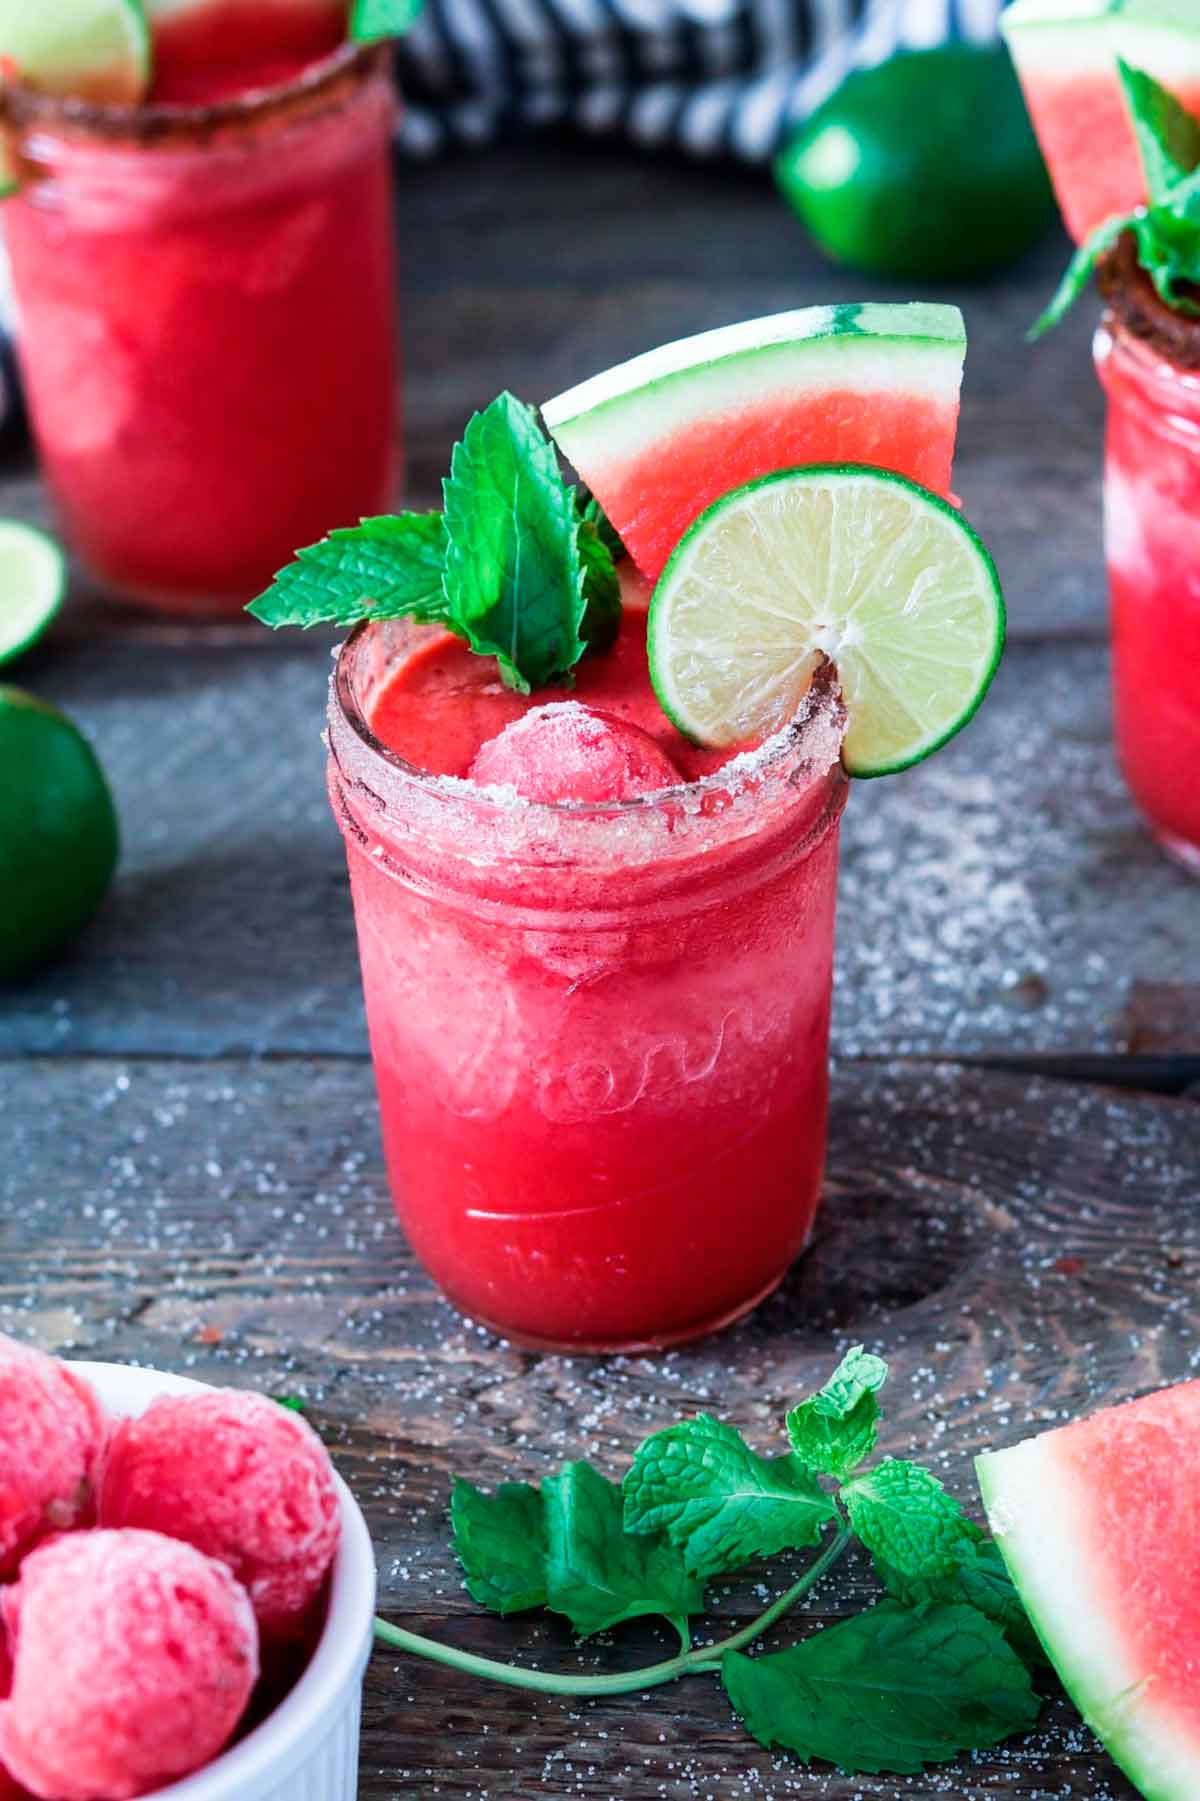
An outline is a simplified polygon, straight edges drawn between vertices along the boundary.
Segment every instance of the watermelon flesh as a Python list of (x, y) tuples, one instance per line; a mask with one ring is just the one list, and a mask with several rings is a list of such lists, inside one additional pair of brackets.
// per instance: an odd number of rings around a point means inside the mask
[(639, 569), (654, 581), (686, 529), (711, 502), (743, 483), (780, 469), (811, 463), (866, 463), (902, 474), (944, 496), (949, 492), (965, 343), (961, 314), (952, 307), (913, 303), (810, 308), (701, 334), (635, 358), (546, 403), (542, 410), (549, 432), (600, 502)]
[(1147, 199), (1141, 164), (1118, 73), (1118, 55), (1171, 91), (1189, 111), (1200, 118), (1200, 5), (1193, 0), (1190, 20), (1177, 0), (1164, 0), (1156, 7), (1143, 3), (1100, 13), (1087, 6), (1068, 14), (1062, 0), (1018, 0), (1004, 16), (1004, 27), (1030, 115), (1054, 185), (1064, 222), (1077, 244), (1110, 217), (1129, 213)]
[(1149, 1801), (1196, 1801), (1200, 1794), (1200, 1380), (1166, 1389), (976, 1460), (979, 1480), (992, 1530), (1022, 1601), (1068, 1693), (1108, 1751)]

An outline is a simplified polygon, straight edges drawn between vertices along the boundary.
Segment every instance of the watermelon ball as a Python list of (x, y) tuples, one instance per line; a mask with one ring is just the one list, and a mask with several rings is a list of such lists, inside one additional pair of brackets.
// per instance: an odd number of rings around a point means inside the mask
[(105, 1461), (99, 1503), (99, 1523), (105, 1527), (136, 1527), (173, 1536), (226, 1563), (250, 1595), (265, 1648), (305, 1637), (313, 1621), (340, 1535), (339, 1505), (331, 1460), (320, 1440), (304, 1420), (263, 1395), (233, 1390), (210, 1390), (193, 1394), (158, 1397), (141, 1416), (121, 1421), (112, 1433)]
[(836, 261), (870, 274), (933, 281), (973, 277), (1011, 264), (1045, 232), (1055, 212), (1051, 187), (1006, 50), (960, 44), (898, 54), (882, 65), (853, 73), (783, 148), (775, 162), (776, 183), (822, 249)]
[(509, 786), (528, 801), (605, 803), (631, 799), (679, 784), (681, 777), (673, 761), (648, 733), (616, 717), (575, 702), (554, 702), (532, 709), (480, 748), (467, 774), (480, 785)]
[(9, 1636), (13, 1666), (11, 1691), (0, 1707), (0, 1760), (40, 1801), (120, 1801), (145, 1794), (205, 1765), (226, 1746), (245, 1710), (258, 1675), (258, 1636), (247, 1593), (223, 1565), (184, 1544), (153, 1532), (97, 1530), (62, 1536), (26, 1558), (16, 1584), (0, 1592), (0, 1611)]
[(13, 1578), (24, 1555), (48, 1534), (91, 1523), (98, 1468), (106, 1431), (105, 1415), (89, 1384), (63, 1364), (36, 1349), (0, 1335), (0, 1557), (0, 1581)]

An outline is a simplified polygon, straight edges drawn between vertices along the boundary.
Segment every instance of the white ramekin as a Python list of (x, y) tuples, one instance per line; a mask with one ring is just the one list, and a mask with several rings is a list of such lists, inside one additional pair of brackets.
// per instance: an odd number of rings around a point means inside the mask
[[(332, 1576), (328, 1614), (320, 1640), (300, 1680), (274, 1712), (251, 1733), (202, 1770), (153, 1793), (153, 1801), (357, 1801), (362, 1678), (371, 1649), (376, 1583), (373, 1551), (363, 1516), (346, 1485), (337, 1477), (342, 1531)], [(70, 1365), (91, 1383), (108, 1412), (115, 1417), (138, 1415), (160, 1394), (189, 1392), (205, 1386), (187, 1378), (153, 1370), (79, 1360)]]

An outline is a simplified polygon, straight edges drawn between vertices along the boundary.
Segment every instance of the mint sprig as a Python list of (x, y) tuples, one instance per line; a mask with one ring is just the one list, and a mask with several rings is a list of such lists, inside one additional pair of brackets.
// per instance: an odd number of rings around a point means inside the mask
[(1126, 104), (1134, 129), (1147, 186), (1148, 203), (1130, 213), (1105, 220), (1077, 250), (1049, 306), (1030, 330), (1034, 340), (1060, 322), (1089, 284), (1097, 266), (1127, 231), (1134, 236), (1138, 260), (1163, 300), (1177, 312), (1200, 318), (1200, 303), (1183, 288), (1200, 283), (1200, 125), (1172, 94), (1148, 75), (1119, 59), (1119, 70)]
[[(932, 1474), (903, 1459), (861, 1467), (874, 1442), (886, 1364), (855, 1346), (826, 1384), (788, 1413), (789, 1451), (765, 1458), (731, 1426), (705, 1414), (653, 1434), (640, 1445), (620, 1487), (585, 1462), (571, 1462), (538, 1486), (504, 1483), (490, 1496), (467, 1481), (456, 1482), (451, 1507), (455, 1547), (471, 1596), (500, 1615), (539, 1606), (562, 1615), (583, 1635), (643, 1616), (664, 1617), (680, 1634), (680, 1652), (639, 1670), (572, 1676), (497, 1662), (377, 1621), (379, 1641), (471, 1674), (543, 1693), (591, 1697), (635, 1692), (694, 1674), (719, 1675), (736, 1710), (758, 1741), (853, 1772), (909, 1774), (962, 1752), (987, 1748), (1035, 1722), (1039, 1706), (1025, 1665), (1037, 1658), (1036, 1641), (997, 1551)], [(890, 1597), (780, 1653), (752, 1659), (740, 1655), (816, 1586), (856, 1537), (871, 1552)], [(818, 1556), (757, 1618), (715, 1643), (692, 1646), (688, 1620), (705, 1609), (704, 1579), (758, 1557), (821, 1543)]]
[(615, 534), (593, 501), (582, 507), (577, 491), (563, 481), (554, 450), (530, 407), (506, 392), (470, 420), (452, 455), (451, 473), (444, 483), (444, 512), (375, 517), (332, 531), (319, 543), (303, 548), (246, 610), (272, 628), (399, 618), (443, 624), (479, 654), (495, 657), (505, 684), (523, 693), (566, 679), (585, 651), (608, 649), (616, 637), (620, 616), (620, 589), (614, 561)]

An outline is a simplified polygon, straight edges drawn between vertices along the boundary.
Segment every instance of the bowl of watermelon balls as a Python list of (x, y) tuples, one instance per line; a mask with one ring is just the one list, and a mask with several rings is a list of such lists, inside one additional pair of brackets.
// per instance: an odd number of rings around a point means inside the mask
[(317, 1436), (299, 1414), (260, 1393), (212, 1388), (179, 1376), (103, 1363), (64, 1362), (0, 1335), (0, 1801), (120, 1801), (149, 1795), (187, 1801), (352, 1801), (356, 1793), (361, 1682), (371, 1643), (376, 1571), (365, 1521)]

